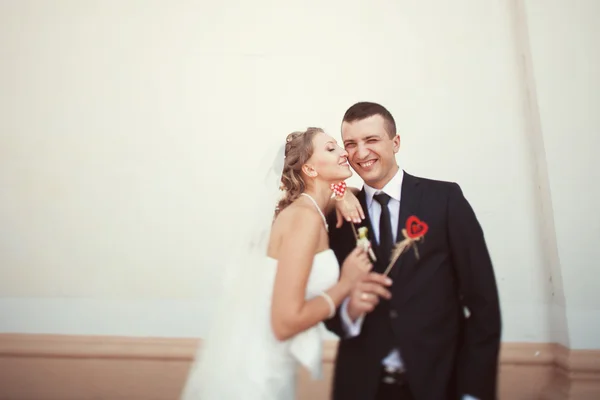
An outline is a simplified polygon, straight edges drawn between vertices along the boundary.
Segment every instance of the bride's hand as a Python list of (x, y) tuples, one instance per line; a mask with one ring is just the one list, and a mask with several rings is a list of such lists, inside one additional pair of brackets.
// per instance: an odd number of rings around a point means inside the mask
[(373, 266), (366, 251), (360, 247), (356, 247), (346, 258), (343, 263), (340, 276), (340, 282), (346, 283), (350, 289), (363, 277), (370, 272)]
[(335, 203), (337, 218), (336, 228), (342, 227), (344, 220), (355, 223), (359, 223), (365, 218), (363, 210), (361, 205), (358, 199), (351, 190), (346, 190), (343, 198), (339, 200), (336, 199)]

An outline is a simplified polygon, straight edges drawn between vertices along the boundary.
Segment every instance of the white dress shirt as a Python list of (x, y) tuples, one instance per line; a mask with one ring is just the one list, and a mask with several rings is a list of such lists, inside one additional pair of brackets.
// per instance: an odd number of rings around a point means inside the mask
[[(364, 184), (365, 198), (373, 232), (375, 239), (379, 244), (379, 227), (381, 212), (381, 204), (373, 199), (374, 195), (383, 192), (390, 196), (388, 207), (390, 214), (393, 239), (394, 244), (397, 240), (397, 229), (399, 217), (402, 185), (404, 172), (400, 167), (395, 176), (380, 190), (376, 189)], [(342, 304), (340, 315), (344, 329), (348, 338), (357, 337), (360, 333), (364, 319), (364, 315), (353, 322), (350, 318), (347, 310), (349, 298), (346, 298)], [(390, 352), (382, 361), (383, 367), (395, 370), (404, 370), (404, 366), (399, 349), (393, 348)], [(463, 395), (462, 400), (479, 400), (469, 395)]]

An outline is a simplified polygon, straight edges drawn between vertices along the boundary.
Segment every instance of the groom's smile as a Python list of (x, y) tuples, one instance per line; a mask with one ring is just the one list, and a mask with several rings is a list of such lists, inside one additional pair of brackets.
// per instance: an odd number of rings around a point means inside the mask
[(400, 138), (396, 134), (391, 135), (386, 129), (385, 121), (379, 114), (353, 122), (342, 122), (342, 136), (351, 166), (369, 186), (380, 189), (394, 176), (398, 169), (395, 157), (400, 145)]
[(374, 165), (377, 161), (376, 159), (372, 159), (364, 162), (359, 162), (357, 163), (361, 169), (368, 171), (371, 170)]

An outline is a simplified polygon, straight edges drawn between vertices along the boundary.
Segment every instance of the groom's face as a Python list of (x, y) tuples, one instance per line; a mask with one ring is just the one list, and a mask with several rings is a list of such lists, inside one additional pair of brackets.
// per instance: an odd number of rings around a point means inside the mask
[(400, 139), (398, 135), (390, 136), (386, 129), (385, 121), (382, 116), (377, 115), (353, 122), (342, 122), (342, 137), (345, 149), (348, 153), (348, 159), (351, 166), (369, 186), (380, 189), (396, 174), (398, 168), (395, 156), (399, 149)]

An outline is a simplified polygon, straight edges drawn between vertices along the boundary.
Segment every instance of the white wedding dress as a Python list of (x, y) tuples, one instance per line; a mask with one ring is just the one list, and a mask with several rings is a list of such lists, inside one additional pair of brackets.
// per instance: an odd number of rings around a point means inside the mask
[[(270, 279), (263, 279), (252, 284), (262, 286), (254, 288), (259, 297), (253, 306), (254, 312), (241, 315), (230, 315), (230, 320), (226, 329), (221, 329), (207, 353), (199, 351), (199, 358), (202, 362), (193, 366), (181, 400), (295, 400), (297, 366), (302, 365), (310, 371), (313, 378), (321, 378), (323, 333), (326, 329), (322, 322), (286, 341), (278, 341), (272, 331), (270, 318), (273, 287), (277, 266), (277, 260), (265, 256), (264, 268), (268, 269)], [(325, 250), (315, 255), (306, 290), (306, 298), (311, 299), (333, 286), (339, 279), (339, 265), (332, 250)], [(228, 304), (229, 310), (236, 310), (235, 304)], [(236, 301), (247, 301), (250, 299), (240, 299)]]
[[(258, 182), (252, 184), (253, 190), (245, 194), (244, 201), (254, 204), (251, 216), (254, 222), (240, 223), (235, 229), (235, 239), (227, 255), (228, 261), (223, 265), (224, 277), (214, 284), (222, 286), (218, 291), (220, 299), (214, 299), (215, 318), (209, 325), (209, 331), (199, 348), (180, 399), (185, 400), (291, 400), (295, 399), (297, 367), (302, 365), (309, 370), (314, 378), (321, 378), (323, 335), (326, 329), (322, 322), (286, 341), (278, 341), (274, 336), (271, 325), (271, 304), (278, 261), (267, 256), (274, 209), (280, 197), (281, 176), (285, 158), (285, 142), (266, 152), (259, 165), (259, 171), (266, 171)], [(326, 250), (315, 254), (307, 283), (305, 299), (313, 299), (337, 283), (339, 276), (339, 265), (333, 250)], [(311, 195), (301, 193), (311, 199), (321, 216), (325, 230), (328, 226), (324, 215)]]

